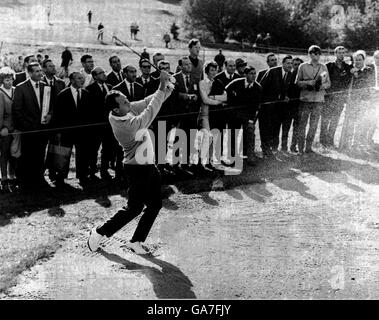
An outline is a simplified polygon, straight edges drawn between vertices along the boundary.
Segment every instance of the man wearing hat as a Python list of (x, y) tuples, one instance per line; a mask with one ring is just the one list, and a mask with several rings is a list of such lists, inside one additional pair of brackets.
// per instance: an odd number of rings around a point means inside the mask
[(238, 58), (235, 60), (236, 66), (236, 70), (238, 74), (240, 77), (244, 77), (244, 69), (245, 69), (247, 65), (247, 61), (246, 63), (242, 58)]

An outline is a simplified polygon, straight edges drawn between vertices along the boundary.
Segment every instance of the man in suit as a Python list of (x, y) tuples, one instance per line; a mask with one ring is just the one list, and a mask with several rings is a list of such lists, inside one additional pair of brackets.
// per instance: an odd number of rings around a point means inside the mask
[[(69, 75), (70, 85), (58, 94), (56, 106), (54, 108), (52, 123), (60, 135), (60, 140), (62, 145), (70, 147), (75, 146), (75, 158), (76, 176), (82, 186), (86, 186), (89, 182), (89, 172), (88, 143), (92, 138), (87, 126), (90, 122), (89, 117), (91, 113), (90, 106), (89, 94), (87, 90), (83, 89), (84, 81), (83, 75), (79, 72), (74, 72)], [(58, 176), (56, 182), (63, 182), (65, 176)]]
[(68, 68), (73, 61), (73, 57), (71, 51), (67, 48), (69, 47), (65, 47), (65, 50), (62, 52), (61, 57), (62, 61), (61, 63), (61, 67), (63, 67), (67, 76), (68, 70)]
[(176, 105), (175, 112), (180, 114), (179, 121), (177, 126), (185, 132), (187, 138), (186, 159), (183, 159), (185, 164), (180, 164), (182, 168), (187, 170), (191, 167), (190, 158), (191, 144), (190, 146), (191, 141), (195, 141), (193, 136), (191, 140), (191, 129), (197, 129), (197, 119), (199, 110), (198, 91), (191, 76), (191, 70), (192, 66), (191, 62), (187, 56), (180, 58), (179, 61), (179, 65), (182, 70), (174, 75), (176, 81), (173, 95), (176, 99)]
[(65, 87), (65, 82), (57, 77), (56, 76), (56, 71), (55, 66), (52, 60), (48, 59), (45, 59), (42, 64), (42, 68), (44, 75), (42, 79), (45, 83), (51, 87), (54, 92), (54, 96), (57, 96)]
[[(222, 92), (230, 82), (241, 77), (240, 75), (236, 73), (236, 64), (235, 60), (231, 59), (227, 59), (224, 64), (225, 64), (225, 70), (216, 75), (214, 79), (215, 80), (212, 87), (211, 93), (218, 94)], [(223, 132), (227, 125), (230, 130), (230, 137), (227, 138), (234, 143), (235, 138), (235, 133), (234, 129), (240, 129), (236, 127), (239, 122), (234, 116), (233, 112), (223, 111), (219, 111), (214, 114), (215, 123), (215, 127), (221, 132), (221, 145), (223, 146), (224, 133)], [(231, 157), (235, 151), (235, 146), (232, 142), (228, 151)], [(227, 157), (221, 162), (225, 165), (230, 165), (232, 164)], [(220, 83), (222, 84), (220, 88), (216, 89)], [(218, 92), (213, 92), (213, 90), (220, 91)]]
[[(259, 118), (261, 139), (262, 143), (262, 149), (264, 156), (271, 157), (273, 156), (273, 151), (277, 151), (279, 144), (279, 138), (280, 128), (287, 117), (290, 85), (292, 78), (292, 56), (288, 55), (282, 59), (282, 66), (273, 67), (268, 70), (263, 77), (260, 83), (262, 86), (262, 95), (264, 104), (261, 106)], [(288, 137), (282, 137), (282, 151), (287, 153), (287, 141)]]
[(215, 76), (215, 80), (220, 80), (225, 88), (230, 82), (236, 79), (242, 77), (237, 73), (236, 72), (236, 64), (235, 60), (231, 59), (227, 59), (225, 62), (225, 70), (219, 73)]
[[(107, 74), (107, 82), (112, 88), (116, 86), (121, 83), (125, 79), (125, 75), (123, 74), (122, 69), (120, 58), (117, 56), (112, 56), (108, 59), (112, 70)], [(113, 154), (113, 158), (111, 162), (115, 168), (116, 167), (118, 162), (118, 168), (120, 169), (115, 169), (117, 173), (116, 176), (116, 181), (122, 182), (123, 178), (120, 174), (122, 165), (121, 164), (121, 158), (117, 162), (117, 154), (119, 154), (119, 159), (122, 155), (122, 150), (114, 136), (112, 134), (113, 148), (112, 146)]]
[(327, 95), (325, 97), (326, 102), (323, 106), (321, 118), (320, 143), (325, 147), (334, 147), (334, 137), (343, 109), (348, 97), (346, 93), (349, 88), (352, 76), (350, 71), (353, 67), (352, 65), (348, 65), (344, 60), (346, 54), (346, 50), (343, 46), (339, 46), (334, 49), (336, 60), (333, 62), (328, 62), (326, 65), (330, 76), (331, 86), (327, 91)]
[(275, 67), (277, 66), (278, 62), (276, 55), (273, 53), (268, 53), (266, 57), (266, 61), (268, 66), (268, 68), (261, 70), (258, 73), (256, 82), (260, 83), (264, 75), (270, 68)]
[[(40, 65), (36, 62), (28, 65), (27, 70), (30, 78), (16, 86), (13, 105), (13, 115), (16, 129), (21, 131), (21, 156), (19, 159), (19, 174), (21, 187), (27, 190), (30, 190), (35, 187), (46, 187), (48, 185), (44, 178), (44, 165), (46, 150), (48, 139), (48, 134), (42, 130), (47, 130), (51, 117), (52, 105), (52, 99), (44, 101), (45, 99), (44, 94), (46, 85), (41, 81), (42, 77), (42, 70)], [(44, 116), (44, 107), (48, 108)]]
[(109, 59), (109, 63), (112, 69), (107, 75), (107, 83), (112, 87), (116, 86), (117, 85), (123, 81), (125, 77), (124, 76), (121, 70), (121, 62), (118, 56), (111, 56)]
[(28, 74), (27, 67), (29, 64), (38, 62), (37, 58), (33, 55), (29, 55), (24, 58), (24, 63), (25, 71), (20, 72), (16, 73), (15, 78), (15, 82), (14, 80), (13, 86), (17, 86), (19, 83), (23, 82), (28, 79)]
[[(53, 108), (55, 107), (58, 94), (65, 88), (65, 82), (57, 77), (55, 76), (56, 72), (55, 66), (51, 59), (45, 59), (42, 64), (42, 69), (44, 73), (42, 80), (44, 82), (51, 87), (51, 99), (53, 99)], [(56, 181), (56, 177), (59, 176), (59, 172), (52, 166), (47, 163), (47, 168), (49, 172), (49, 177), (51, 181)], [(54, 131), (49, 134), (50, 144), (57, 138), (56, 133)], [(54, 110), (51, 111), (54, 113)], [(60, 180), (58, 183), (62, 181)]]
[(245, 62), (242, 58), (238, 58), (235, 60), (237, 73), (241, 78), (245, 77), (245, 72), (244, 74), (245, 69), (247, 66), (247, 62)]
[(194, 38), (190, 40), (188, 44), (189, 52), (189, 56), (188, 56), (192, 64), (191, 72), (192, 78), (196, 86), (198, 86), (199, 82), (203, 79), (203, 70), (204, 62), (199, 58), (201, 47), (200, 41), (199, 40)]
[[(251, 66), (247, 66), (244, 71), (245, 77), (243, 78), (237, 78), (228, 84), (225, 89), (228, 96), (228, 105), (231, 107), (236, 107), (236, 109), (232, 111), (235, 115), (234, 117), (235, 121), (235, 128), (239, 129), (242, 125), (243, 135), (243, 151), (244, 155), (247, 155), (247, 165), (255, 165), (256, 160), (255, 151), (255, 121), (261, 98), (261, 93), (262, 89), (259, 83), (255, 82), (256, 76), (256, 72), (255, 68)], [(236, 143), (236, 141), (231, 141), (232, 145)], [(241, 150), (241, 145), (238, 149)]]
[(147, 51), (147, 48), (145, 47), (144, 46), (143, 51), (141, 54), (141, 59), (148, 59), (146, 60), (150, 61), (150, 55)]
[(142, 75), (136, 78), (136, 82), (142, 85), (145, 91), (144, 93), (144, 97), (146, 97), (154, 93), (157, 89), (159, 85), (159, 80), (152, 77), (150, 72), (151, 70), (151, 65), (148, 59), (141, 59), (139, 63), (140, 70)]
[[(166, 132), (168, 132), (172, 129), (177, 126), (179, 117), (172, 115), (177, 113), (174, 107), (175, 100), (173, 94), (169, 98), (164, 101), (160, 110), (157, 116), (152, 123), (150, 128), (153, 132), (155, 136), (155, 148), (157, 156), (158, 156), (157, 161), (159, 170), (163, 173), (167, 173), (166, 170), (173, 171), (172, 163), (170, 158), (166, 160), (162, 157), (162, 153), (158, 152), (158, 146), (159, 142), (158, 137), (158, 121), (164, 121), (166, 126)], [(170, 65), (169, 61), (165, 60), (160, 60), (158, 63), (158, 68), (161, 73), (162, 70), (170, 75), (174, 75), (170, 70)], [(165, 146), (165, 155), (167, 155), (169, 148), (167, 144)], [(175, 142), (173, 141), (169, 140), (168, 144)]]
[(136, 82), (137, 74), (137, 70), (134, 66), (130, 65), (127, 65), (123, 70), (123, 72), (126, 78), (120, 83), (114, 87), (112, 88), (115, 90), (121, 91), (128, 99), (130, 101), (136, 101), (140, 100), (144, 98), (145, 91), (142, 85)]
[(91, 55), (86, 54), (81, 57), (81, 61), (80, 59), (83, 68), (80, 71), (80, 72), (83, 76), (85, 80), (84, 84), (84, 88), (86, 88), (86, 87), (94, 82), (94, 80), (91, 74), (92, 69), (93, 71), (94, 65), (94, 61)]
[(224, 63), (226, 59), (222, 52), (222, 49), (219, 49), (219, 53), (214, 57), (214, 61), (217, 63), (218, 67), (218, 71), (221, 72), (222, 72)]
[[(158, 68), (158, 65), (159, 61), (164, 60), (165, 58), (163, 54), (159, 52), (156, 52), (153, 56), (153, 64)], [(153, 72), (151, 74), (152, 77), (156, 79), (158, 79), (160, 77), (160, 73), (159, 69), (158, 69)]]
[(107, 77), (103, 68), (99, 67), (95, 67), (91, 73), (95, 82), (90, 85), (86, 88), (90, 95), (91, 107), (90, 117), (91, 121), (94, 126), (89, 130), (92, 132), (90, 141), (88, 141), (88, 147), (90, 166), (90, 180), (97, 180), (96, 174), (97, 170), (97, 161), (100, 145), (102, 145), (100, 175), (103, 180), (111, 180), (111, 177), (108, 171), (113, 155), (113, 134), (108, 119), (108, 114), (104, 107), (105, 97), (112, 87), (106, 83)]

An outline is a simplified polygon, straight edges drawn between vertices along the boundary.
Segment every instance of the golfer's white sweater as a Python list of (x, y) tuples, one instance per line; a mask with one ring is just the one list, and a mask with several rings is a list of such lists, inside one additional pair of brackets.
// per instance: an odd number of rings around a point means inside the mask
[(124, 116), (120, 117), (115, 115), (110, 112), (109, 116), (109, 120), (114, 134), (119, 143), (122, 147), (124, 152), (123, 164), (140, 165), (154, 164), (154, 147), (149, 133), (147, 129), (157, 115), (164, 101), (170, 96), (172, 89), (166, 87), (165, 91), (158, 90), (153, 94), (140, 101), (131, 102), (131, 111)]

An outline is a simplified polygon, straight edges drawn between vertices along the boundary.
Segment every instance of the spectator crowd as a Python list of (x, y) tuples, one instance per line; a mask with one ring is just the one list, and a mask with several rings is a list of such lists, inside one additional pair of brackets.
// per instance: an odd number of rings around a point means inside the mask
[[(236, 167), (239, 157), (243, 166), (255, 166), (258, 161), (275, 160), (278, 154), (297, 154), (303, 158), (314, 152), (312, 148), (318, 126), (321, 122), (320, 143), (326, 149), (337, 148), (341, 152), (357, 155), (377, 152), (373, 138), (378, 120), (379, 93), (378, 88), (379, 51), (374, 52), (374, 64), (366, 64), (366, 53), (361, 50), (354, 53), (351, 63), (346, 63), (347, 51), (342, 45), (335, 48), (335, 60), (326, 64), (320, 62), (322, 51), (316, 44), (309, 47), (307, 61), (286, 54), (278, 64), (278, 56), (273, 53), (266, 54), (267, 68), (259, 71), (241, 58), (235, 60), (224, 56), (221, 49), (213, 61), (203, 62), (199, 57), (201, 45), (199, 40), (193, 39), (188, 42), (189, 54), (179, 58), (177, 66), (172, 66), (162, 53), (156, 52), (152, 58), (145, 52), (137, 66), (129, 64), (122, 66), (120, 58), (115, 55), (109, 58), (109, 72), (97, 64), (89, 53), (81, 57), (82, 70), (67, 72), (73, 58), (67, 47), (62, 56), (62, 72), (58, 77), (54, 61), (48, 57), (38, 59), (34, 54), (5, 65), (0, 70), (0, 150), (1, 192), (27, 192), (51, 187), (44, 176), (47, 170), (50, 182), (57, 187), (63, 187), (68, 174), (71, 154), (75, 155), (75, 174), (82, 188), (101, 180), (127, 185), (123, 172), (124, 153), (114, 136), (105, 102), (110, 92), (119, 91), (131, 102), (145, 99), (159, 89), (159, 72), (163, 70), (172, 75), (173, 94), (164, 102), (150, 128), (155, 151), (155, 160), (162, 177), (176, 175), (196, 178), (209, 174), (221, 175), (227, 167)], [(262, 157), (257, 155), (255, 127), (258, 121)], [(344, 108), (345, 114), (341, 136), (337, 140), (336, 131)], [(179, 139), (179, 132), (184, 133), (185, 140)], [(61, 79), (68, 76), (69, 85)]]

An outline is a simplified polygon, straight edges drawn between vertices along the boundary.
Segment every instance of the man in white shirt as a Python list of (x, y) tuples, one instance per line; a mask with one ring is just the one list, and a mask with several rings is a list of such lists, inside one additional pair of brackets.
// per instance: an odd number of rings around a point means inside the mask
[(156, 93), (138, 102), (129, 102), (125, 95), (118, 91), (113, 90), (106, 96), (106, 107), (111, 111), (109, 118), (114, 134), (124, 151), (124, 172), (128, 179), (129, 188), (128, 193), (128, 205), (120, 210), (101, 226), (92, 229), (87, 242), (90, 251), (96, 251), (105, 237), (110, 237), (140, 214), (145, 206), (146, 207), (132, 238), (128, 244), (129, 248), (138, 254), (147, 254), (141, 243), (144, 242), (162, 206), (160, 175), (154, 163), (154, 149), (150, 135), (147, 129), (156, 116), (162, 104), (173, 91), (167, 85), (170, 77), (165, 71), (161, 71), (159, 88)]

